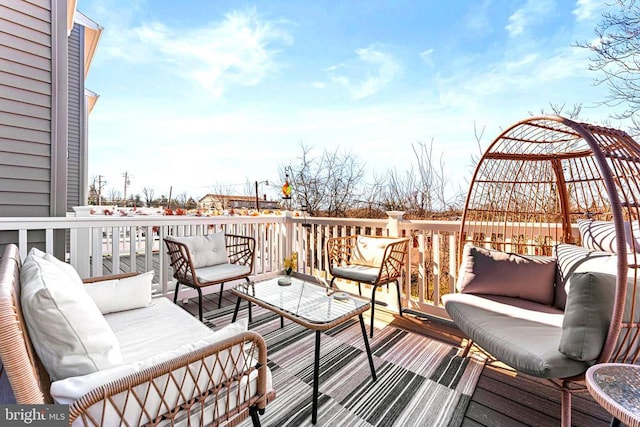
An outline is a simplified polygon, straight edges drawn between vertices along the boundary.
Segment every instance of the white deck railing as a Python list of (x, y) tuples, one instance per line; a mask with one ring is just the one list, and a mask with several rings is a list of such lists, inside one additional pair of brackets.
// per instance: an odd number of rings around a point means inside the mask
[[(405, 277), (412, 278), (403, 282), (403, 307), (434, 315), (447, 317), (440, 303), (442, 294), (453, 292), (457, 273), (456, 259), (460, 222), (454, 221), (403, 220), (400, 213), (390, 211), (388, 219), (323, 218), (299, 216), (287, 212), (281, 215), (239, 216), (135, 216), (131, 217), (95, 216), (56, 218), (0, 218), (0, 231), (13, 233), (15, 237), (8, 240), (17, 243), (23, 260), (31, 246), (37, 245), (59, 257), (64, 256), (78, 271), (82, 277), (92, 277), (119, 272), (155, 270), (156, 274), (157, 291), (168, 296), (174, 289), (169, 260), (161, 240), (168, 235), (202, 235), (221, 230), (229, 233), (253, 236), (256, 240), (256, 256), (254, 271), (256, 279), (282, 273), (284, 257), (295, 251), (299, 253), (297, 274), (329, 280), (324, 249), (327, 237), (353, 234), (398, 235), (411, 237)], [(390, 310), (396, 310), (395, 290), (381, 292), (377, 300), (387, 304)], [(340, 282), (340, 288), (357, 293), (356, 284)], [(188, 298), (193, 291), (186, 290), (181, 295)]]
[[(221, 230), (229, 233), (253, 236), (256, 240), (256, 259), (254, 270), (257, 279), (282, 272), (283, 258), (295, 250), (299, 253), (297, 274), (329, 279), (324, 250), (326, 237), (353, 234), (404, 235), (412, 237), (406, 276), (413, 279), (402, 284), (404, 297), (403, 307), (438, 315), (445, 315), (439, 302), (441, 294), (454, 290), (458, 222), (401, 220), (399, 215), (393, 213), (386, 219), (313, 218), (286, 214), (281, 215), (196, 217), (192, 216), (135, 216), (131, 217), (99, 216), (56, 218), (0, 218), (0, 231), (15, 232), (20, 252), (23, 260), (31, 246), (37, 245), (61, 258), (60, 241), (64, 243), (64, 256), (78, 271), (82, 277), (92, 277), (119, 272), (155, 270), (158, 292), (169, 296), (174, 286), (168, 259), (162, 240), (166, 235), (202, 235)], [(388, 304), (392, 311), (397, 305), (392, 287), (390, 292), (383, 291), (377, 299)], [(356, 284), (340, 283), (340, 287), (357, 293)], [(191, 297), (190, 291), (186, 290), (181, 296)]]

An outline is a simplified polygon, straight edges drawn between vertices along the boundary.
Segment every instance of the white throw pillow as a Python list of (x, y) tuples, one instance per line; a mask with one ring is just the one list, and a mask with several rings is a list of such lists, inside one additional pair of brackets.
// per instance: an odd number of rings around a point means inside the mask
[(27, 256), (21, 271), (21, 307), (35, 349), (52, 380), (58, 380), (73, 376), (83, 375), (112, 367), (123, 363), (117, 339), (96, 305), (86, 292), (83, 287), (77, 287), (62, 268), (54, 262), (38, 256)]
[(228, 263), (229, 260), (226, 249), (226, 240), (224, 232), (218, 232), (203, 236), (171, 237), (169, 238), (184, 244), (188, 247), (195, 268), (199, 268), (221, 264)]
[[(581, 236), (582, 246), (590, 249), (615, 253), (617, 252), (617, 239), (614, 222), (579, 219), (577, 223)], [(627, 222), (624, 222), (624, 231), (626, 242), (626, 252), (640, 252), (640, 221)]]
[(128, 310), (132, 309), (148, 307), (151, 303), (152, 280), (154, 275), (153, 270), (145, 273), (130, 277), (119, 279), (107, 280), (99, 282), (91, 283), (85, 285), (86, 291), (96, 304), (102, 314)]

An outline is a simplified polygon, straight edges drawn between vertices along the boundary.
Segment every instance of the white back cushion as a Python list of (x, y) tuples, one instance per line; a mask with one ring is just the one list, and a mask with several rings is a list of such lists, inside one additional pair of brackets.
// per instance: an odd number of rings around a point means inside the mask
[(353, 264), (371, 267), (380, 267), (382, 263), (386, 246), (398, 240), (393, 238), (379, 238), (363, 236), (357, 236), (356, 241), (356, 246), (354, 247), (350, 263)]
[(30, 255), (26, 259), (21, 271), (21, 307), (35, 349), (52, 380), (57, 380), (73, 376), (83, 375), (112, 367), (122, 363), (122, 359), (117, 339), (96, 305), (86, 292), (82, 284), (78, 286), (59, 265), (42, 257)]
[(65, 262), (60, 260), (51, 254), (41, 251), (34, 247), (29, 251), (29, 255), (36, 257), (42, 258), (53, 263), (63, 270), (68, 277), (72, 284), (79, 286), (83, 286), (82, 280), (77, 272), (74, 267), (69, 264)]
[(226, 263), (230, 262), (226, 250), (225, 232), (218, 232), (203, 236), (171, 237), (174, 241), (185, 244), (188, 248), (195, 268), (198, 268)]

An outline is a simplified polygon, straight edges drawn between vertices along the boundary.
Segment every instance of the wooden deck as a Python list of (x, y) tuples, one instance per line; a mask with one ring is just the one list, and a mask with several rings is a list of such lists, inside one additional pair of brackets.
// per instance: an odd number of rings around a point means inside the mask
[[(519, 375), (503, 366), (487, 365), (482, 373), (463, 422), (464, 427), (489, 426), (493, 427), (544, 426), (560, 426), (560, 391), (552, 387), (547, 381)], [(408, 315), (401, 317), (382, 310), (376, 310), (376, 318), (386, 316), (385, 321), (391, 322), (396, 326), (456, 345), (461, 345), (463, 338), (461, 331), (449, 325)], [(591, 398), (587, 391), (573, 395), (572, 425), (581, 427), (594, 426), (608, 426), (611, 418), (605, 410)], [(218, 297), (216, 293), (204, 297), (204, 312), (217, 309)], [(196, 316), (198, 311), (197, 300), (190, 300), (185, 304), (181, 306)], [(223, 306), (235, 304), (235, 298), (226, 290), (223, 295)]]
[[(493, 427), (544, 426), (560, 426), (560, 405), (561, 393), (547, 381), (516, 374), (512, 370), (498, 364), (488, 364), (483, 371), (465, 416), (463, 427), (489, 426)], [(376, 317), (386, 316), (385, 320), (401, 328), (455, 345), (460, 346), (464, 339), (462, 332), (451, 325), (427, 319), (421, 319), (411, 315), (400, 317), (384, 310), (377, 310)], [(598, 426), (609, 426), (611, 416), (585, 392), (572, 395), (572, 425), (581, 427)], [(218, 294), (204, 295), (204, 312), (217, 309)], [(197, 300), (193, 299), (181, 306), (196, 316), (198, 311)], [(226, 290), (223, 295), (223, 306), (235, 304), (235, 298)], [(130, 271), (129, 258), (121, 257), (121, 272)], [(111, 274), (111, 260), (106, 258), (103, 264), (104, 274)], [(137, 257), (137, 271), (146, 272), (143, 257)], [(156, 254), (154, 261), (157, 282), (158, 263)]]

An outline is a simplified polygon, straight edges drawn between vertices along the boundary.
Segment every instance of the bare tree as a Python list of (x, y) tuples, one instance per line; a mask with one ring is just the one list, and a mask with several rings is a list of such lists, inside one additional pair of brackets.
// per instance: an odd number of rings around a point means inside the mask
[(593, 42), (580, 42), (576, 44), (580, 47), (588, 49), (594, 54), (590, 57), (590, 69), (602, 75), (595, 80), (599, 84), (607, 84), (609, 91), (608, 104), (614, 106), (625, 105), (624, 111), (615, 117), (622, 118), (633, 118), (640, 109), (640, 3), (635, 0), (615, 0), (608, 5), (608, 9), (603, 13), (600, 21), (595, 29), (597, 39)]
[(110, 188), (107, 192), (107, 198), (111, 204), (112, 204), (116, 205), (120, 203), (121, 196), (121, 192), (117, 190), (114, 188)]
[(154, 201), (155, 190), (153, 188), (149, 187), (144, 187), (142, 190), (142, 195), (143, 193), (145, 203), (147, 207), (151, 207)]
[(281, 179), (284, 179), (285, 171), (292, 171), (289, 180), (293, 188), (293, 199), (313, 215), (344, 216), (348, 209), (355, 206), (360, 195), (360, 188), (364, 173), (364, 167), (359, 158), (351, 152), (341, 152), (337, 149), (333, 151), (324, 150), (320, 157), (312, 157), (311, 148), (301, 144), (302, 153), (298, 160), (297, 164), (285, 166), (281, 170)]
[[(430, 144), (419, 142), (412, 146), (415, 161), (408, 170), (403, 173), (395, 169), (388, 170), (385, 185), (382, 191), (381, 203), (384, 208), (390, 210), (404, 210), (409, 215), (419, 218), (423, 218), (436, 212), (460, 209), (461, 190), (448, 188), (449, 181), (446, 171), (442, 152), (437, 159), (433, 152), (433, 140)], [(453, 191), (452, 195), (448, 194)]]
[(188, 196), (186, 192), (184, 192), (177, 194), (175, 197), (175, 201), (179, 207), (184, 208), (185, 208), (189, 197)]

